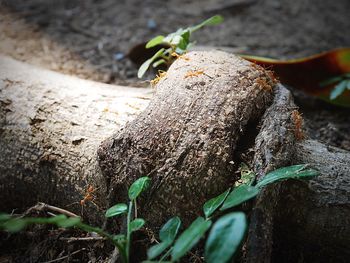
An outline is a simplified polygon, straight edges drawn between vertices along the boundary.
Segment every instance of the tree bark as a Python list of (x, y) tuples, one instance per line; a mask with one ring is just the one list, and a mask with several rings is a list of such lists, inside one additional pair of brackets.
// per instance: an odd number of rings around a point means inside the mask
[(149, 99), (152, 95), (150, 89), (119, 87), (85, 81), (29, 66), (5, 57), (0, 57), (0, 186), (1, 210), (9, 211), (14, 208), (25, 208), (39, 201), (44, 201), (78, 213), (82, 210), (79, 203), (90, 183), (96, 190), (95, 205), (88, 203), (84, 207), (86, 218), (95, 222), (100, 220), (101, 210), (117, 201), (125, 201), (127, 187), (138, 177), (147, 175), (152, 178), (151, 191), (139, 202), (141, 216), (145, 217), (152, 227), (157, 227), (171, 216), (180, 215), (186, 224), (199, 214), (203, 203), (209, 198), (224, 191), (238, 179), (234, 172), (241, 161), (247, 162), (261, 178), (269, 171), (288, 164), (308, 163), (322, 172), (320, 176), (308, 182), (293, 181), (272, 185), (263, 190), (254, 203), (250, 218), (250, 226), (242, 260), (248, 262), (279, 262), (283, 256), (286, 262), (306, 261), (310, 262), (341, 261), (349, 256), (350, 247), (349, 218), (350, 213), (349, 152), (311, 140), (302, 140), (292, 114), (297, 108), (289, 91), (275, 81), (270, 73), (255, 65), (223, 52), (193, 52), (177, 60), (157, 86), (157, 93), (148, 107)]
[(325, 145), (319, 142), (312, 140), (306, 140), (296, 145), (297, 152), (293, 163), (308, 163), (320, 171), (320, 175), (308, 182), (284, 182), (281, 186), (274, 227), (274, 251), (273, 255), (274, 261), (279, 258), (284, 258), (290, 262), (299, 262), (303, 260), (306, 262), (347, 262), (350, 257), (350, 160), (350, 152), (334, 147)]
[(303, 181), (289, 181), (276, 184), (263, 189), (255, 202), (252, 212), (248, 238), (246, 244), (245, 262), (280, 262), (281, 258), (287, 262), (346, 262), (350, 254), (350, 221), (350, 152), (338, 148), (329, 146), (310, 139), (300, 140), (293, 113), (297, 108), (289, 91), (279, 85), (275, 90), (274, 102), (264, 114), (261, 129), (255, 140), (255, 148), (254, 163), (258, 178), (275, 168), (295, 164), (308, 164), (321, 172), (319, 176), (307, 182)]
[(349, 175), (350, 153), (335, 147), (330, 147), (313, 140), (306, 140), (296, 144), (294, 159), (290, 160), (292, 164), (308, 163), (320, 171), (320, 175), (308, 181), (288, 181), (276, 184), (265, 189), (257, 198), (252, 213), (248, 239), (246, 246), (245, 262), (280, 262), (282, 258), (284, 262), (347, 262), (350, 255), (350, 179)]
[(14, 60), (1, 55), (0, 60), (0, 187), (1, 202), (0, 211), (10, 211), (14, 209), (32, 206), (38, 201), (57, 205), (80, 214), (82, 208), (79, 201), (83, 199), (89, 184), (96, 189), (94, 193), (96, 206), (89, 202), (84, 205), (84, 214), (96, 220), (101, 213), (95, 210), (105, 209), (106, 183), (99, 168), (96, 156), (98, 146), (102, 140), (113, 133), (128, 121), (133, 119), (135, 115), (146, 107), (152, 94), (150, 89), (115, 86), (88, 81), (37, 68)]
[(273, 98), (272, 90), (275, 83), (267, 71), (233, 55), (223, 52), (191, 52), (175, 61), (157, 86), (157, 93), (148, 107), (134, 121), (130, 123), (120, 132), (105, 141), (99, 150), (100, 167), (110, 182), (110, 203), (120, 202), (127, 197), (127, 187), (139, 177), (147, 175), (152, 178), (152, 185), (148, 195), (141, 203), (139, 211), (141, 216), (145, 217), (150, 225), (158, 226), (174, 215), (179, 215), (183, 220), (187, 224), (201, 213), (201, 207), (206, 200), (224, 191), (238, 179), (234, 172), (240, 162), (236, 155), (240, 151), (239, 147), (249, 126), (255, 130), (258, 121)]

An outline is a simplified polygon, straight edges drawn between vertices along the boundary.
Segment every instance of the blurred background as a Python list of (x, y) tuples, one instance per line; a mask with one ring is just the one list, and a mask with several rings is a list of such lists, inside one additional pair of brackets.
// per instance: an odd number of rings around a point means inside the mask
[(148, 84), (136, 78), (138, 66), (132, 63), (128, 57), (130, 50), (136, 45), (142, 43), (159, 34), (166, 34), (174, 31), (180, 27), (185, 27), (196, 24), (213, 15), (220, 14), (225, 18), (224, 23), (218, 26), (204, 28), (193, 35), (198, 45), (220, 47), (237, 52), (277, 58), (295, 58), (320, 52), (333, 48), (350, 45), (350, 35), (348, 31), (350, 27), (350, 0), (344, 0), (221, 0), (205, 0), (199, 1), (177, 0), (164, 1), (159, 0), (5, 0), (0, 1), (0, 53), (9, 55), (17, 59), (67, 74), (104, 82), (124, 85), (143, 86)]

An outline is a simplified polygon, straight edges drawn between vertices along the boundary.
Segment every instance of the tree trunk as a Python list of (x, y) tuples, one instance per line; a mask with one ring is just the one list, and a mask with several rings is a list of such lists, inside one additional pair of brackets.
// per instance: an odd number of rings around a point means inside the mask
[[(289, 91), (275, 81), (270, 73), (255, 65), (224, 52), (192, 52), (176, 60), (164, 78), (159, 81), (156, 94), (147, 108), (151, 93), (149, 89), (112, 86), (85, 81), (32, 67), (1, 56), (0, 89), (0, 161), (1, 211), (31, 206), (37, 201), (44, 201), (80, 212), (80, 202), (89, 183), (97, 189), (95, 202), (101, 210), (117, 201), (125, 201), (127, 187), (138, 177), (147, 175), (152, 178), (151, 191), (139, 202), (140, 214), (146, 218), (152, 227), (157, 227), (171, 216), (180, 215), (186, 224), (199, 214), (203, 203), (209, 198), (225, 190), (237, 180), (235, 171), (241, 161), (247, 162), (257, 173), (259, 178), (269, 171), (288, 164), (307, 163), (320, 170), (320, 176), (308, 182), (284, 182), (267, 187), (256, 199), (250, 217), (250, 226), (242, 260), (248, 262), (277, 262), (284, 258), (286, 262), (306, 261), (310, 262), (339, 261), (347, 257), (350, 250), (349, 229), (350, 207), (349, 152), (326, 146), (318, 142), (301, 138), (302, 131), (294, 118), (297, 108)], [(99, 221), (98, 207), (90, 203), (86, 207), (90, 221)], [(135, 120), (135, 114), (145, 109)], [(124, 128), (119, 128), (130, 120)]]

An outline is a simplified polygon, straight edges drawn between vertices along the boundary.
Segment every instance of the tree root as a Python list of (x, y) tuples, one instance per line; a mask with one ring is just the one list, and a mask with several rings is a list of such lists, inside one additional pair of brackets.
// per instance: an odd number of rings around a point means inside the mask
[[(195, 217), (201, 214), (201, 207), (206, 200), (224, 191), (239, 178), (235, 173), (241, 161), (247, 161), (260, 178), (268, 171), (290, 164), (307, 163), (320, 170), (321, 175), (307, 182), (289, 181), (267, 187), (256, 199), (250, 218), (250, 227), (242, 261), (251, 262), (278, 262), (282, 257), (285, 262), (307, 261), (311, 262), (334, 261), (341, 262), (345, 258), (349, 258), (350, 192), (349, 166), (350, 156), (349, 152), (308, 139), (302, 140), (300, 135), (302, 131), (294, 116), (297, 108), (289, 91), (275, 81), (269, 72), (248, 62), (223, 52), (192, 52), (186, 55), (189, 60), (178, 59), (157, 85), (157, 93), (147, 109), (134, 120), (136, 114), (146, 107), (149, 90), (110, 86), (79, 80), (29, 66), (0, 56), (1, 69), (0, 76), (0, 185), (1, 211), (29, 207), (41, 200), (75, 212), (81, 211), (79, 201), (83, 198), (87, 187), (92, 184), (97, 203), (104, 209), (115, 202), (126, 202), (127, 188), (137, 177), (148, 175), (152, 180), (151, 192), (140, 200), (138, 211), (149, 223), (149, 228), (157, 228), (172, 216), (179, 215), (186, 225)], [(87, 209), (88, 220), (98, 221), (102, 214), (94, 205)], [(119, 107), (126, 100), (138, 103), (138, 109)], [(121, 131), (117, 130), (128, 120), (132, 120)], [(189, 76), (188, 72), (200, 72), (204, 73)], [(74, 210), (68, 205), (75, 202)]]
[[(235, 154), (238, 143), (247, 128), (248, 123), (255, 122), (261, 117), (273, 97), (272, 88), (275, 84), (270, 75), (263, 69), (232, 55), (222, 52), (193, 52), (186, 54), (186, 59), (178, 59), (159, 82), (157, 86), (157, 93), (146, 110), (120, 132), (105, 141), (98, 151), (101, 169), (109, 182), (111, 203), (124, 201), (127, 196), (126, 189), (138, 177), (148, 175), (152, 180), (151, 192), (140, 204), (141, 216), (145, 217), (153, 226), (158, 226), (174, 215), (180, 215), (186, 224), (200, 213), (202, 204), (210, 198), (220, 193), (237, 180), (234, 172), (238, 165)], [(202, 73), (189, 77), (188, 73), (196, 71)]]

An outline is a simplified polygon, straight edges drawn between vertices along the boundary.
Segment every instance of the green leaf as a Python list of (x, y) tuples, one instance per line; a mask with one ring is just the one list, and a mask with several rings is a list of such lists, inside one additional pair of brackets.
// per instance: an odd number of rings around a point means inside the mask
[[(122, 250), (125, 250), (126, 242), (126, 236), (123, 234), (117, 234), (119, 235), (114, 235), (113, 238), (114, 241), (117, 242), (117, 243)], [(122, 252), (122, 254), (126, 252), (124, 251), (120, 251), (121, 254)]]
[(118, 234), (113, 236), (113, 240), (118, 241), (125, 241), (126, 240), (126, 236), (123, 234)]
[(155, 37), (149, 41), (148, 42), (146, 45), (147, 50), (149, 48), (151, 48), (162, 43), (164, 38), (164, 36), (160, 35), (159, 35)]
[(80, 223), (81, 223), (81, 221), (80, 217), (69, 217), (69, 218), (62, 220), (56, 222), (57, 226), (65, 228), (69, 228), (77, 225)]
[(343, 80), (334, 87), (330, 94), (330, 99), (333, 100), (335, 99), (343, 93), (347, 88), (348, 82), (347, 80)]
[(260, 188), (277, 181), (284, 180), (292, 178), (308, 178), (316, 176), (320, 173), (312, 168), (308, 168), (308, 165), (304, 164), (300, 164), (302, 165), (295, 165), (281, 168), (273, 171), (269, 173), (257, 183), (256, 187)]
[(210, 227), (212, 222), (210, 220), (208, 221), (201, 217), (198, 217), (180, 236), (175, 243), (171, 254), (172, 256), (172, 261), (177, 261), (189, 251), (197, 244), (201, 237), (203, 237), (206, 232)]
[(105, 217), (108, 218), (123, 214), (127, 212), (128, 208), (128, 206), (127, 205), (123, 203), (118, 203), (120, 204), (117, 204), (108, 209), (105, 214)]
[(142, 77), (148, 69), (153, 62), (159, 57), (161, 57), (165, 49), (163, 48), (161, 48), (154, 56), (144, 62), (140, 67), (138, 71), (138, 78), (142, 78)]
[(180, 35), (175, 35), (172, 39), (170, 43), (172, 45), (178, 46), (179, 44), (182, 40), (182, 36)]
[(167, 62), (163, 59), (160, 59), (158, 60), (152, 64), (152, 67), (156, 68), (157, 67), (162, 64), (166, 63)]
[(190, 32), (189, 30), (185, 30), (181, 36), (181, 38), (177, 46), (177, 48), (183, 50), (187, 50), (188, 45), (190, 42)]
[(213, 226), (208, 237), (205, 247), (205, 261), (209, 263), (225, 263), (229, 261), (241, 243), (244, 237), (247, 226), (246, 216), (241, 212), (235, 212), (226, 215), (218, 219)]
[(175, 51), (178, 55), (181, 55), (186, 53), (186, 50), (180, 49), (181, 48), (176, 48)]
[(223, 22), (224, 20), (224, 18), (223, 17), (219, 15), (216, 15), (212, 17), (195, 26), (189, 28), (191, 32), (193, 32), (203, 27), (204, 26), (213, 25), (217, 25)]
[(149, 187), (150, 183), (150, 178), (148, 177), (142, 177), (138, 179), (130, 186), (128, 193), (129, 197), (130, 200), (134, 200), (145, 190)]
[(220, 195), (209, 200), (204, 204), (203, 209), (204, 213), (206, 218), (210, 217), (221, 205), (225, 200), (230, 191), (230, 188)]
[(26, 226), (32, 224), (56, 224), (57, 226), (66, 228), (78, 225), (81, 221), (82, 220), (78, 217), (74, 217), (68, 218), (64, 215), (53, 216), (55, 217), (45, 218), (40, 218), (42, 217), (35, 218), (31, 217), (27, 218), (16, 218), (10, 219), (1, 224), (1, 226), (11, 232), (16, 232), (21, 230)]
[[(40, 218), (40, 219), (44, 219), (42, 220), (47, 221), (47, 223), (52, 223), (54, 224), (67, 219), (67, 216), (62, 214), (49, 218)], [(35, 219), (39, 219), (39, 218), (35, 218)]]
[(147, 251), (148, 259), (153, 259), (160, 255), (161, 253), (171, 245), (176, 237), (177, 234), (181, 225), (181, 221), (179, 217), (173, 217), (164, 224), (160, 231), (159, 237), (162, 242), (153, 246)]
[(164, 224), (160, 231), (159, 236), (161, 241), (164, 242), (168, 242), (172, 243), (176, 237), (177, 234), (181, 225), (181, 221), (179, 217), (176, 216), (167, 221), (168, 222)]
[(11, 215), (2, 213), (1, 215), (0, 213), (0, 222), (7, 221), (7, 220), (11, 219)]
[(348, 80), (347, 83), (347, 89), (350, 90), (350, 80)]
[(327, 79), (326, 80), (321, 82), (320, 85), (321, 87), (325, 87), (336, 83), (342, 80), (343, 78), (343, 76), (341, 75), (339, 76), (338, 76)]
[(27, 224), (57, 224), (60, 222), (64, 221), (68, 219), (67, 216), (63, 215), (58, 215), (53, 217), (47, 218), (43, 218), (39, 217), (35, 218), (33, 217), (23, 218), (23, 220), (25, 220)]
[(161, 243), (154, 245), (149, 248), (147, 252), (148, 259), (152, 260), (153, 259), (154, 259), (164, 252), (171, 244), (172, 243), (166, 242), (161, 242)]
[(184, 31), (185, 30), (181, 28), (180, 27), (177, 31), (170, 34), (166, 36), (163, 40), (163, 42), (167, 43), (171, 45), (174, 45), (178, 40), (179, 42), (179, 36), (180, 38)]
[(16, 232), (20, 231), (26, 227), (27, 226), (27, 222), (24, 219), (20, 218), (13, 218), (1, 224), (1, 228), (9, 232)]
[(145, 222), (145, 220), (141, 218), (137, 218), (135, 219), (131, 222), (130, 223), (130, 230), (131, 232), (139, 230), (140, 228), (144, 226)]
[(216, 15), (208, 19), (201, 23), (204, 27), (205, 24), (205, 26), (210, 25), (216, 25), (221, 24), (224, 20), (223, 16), (219, 15)]
[(255, 197), (259, 192), (259, 189), (255, 187), (247, 185), (241, 185), (237, 187), (236, 187), (228, 196), (222, 207), (219, 209), (222, 211), (233, 207), (239, 205), (248, 200)]

